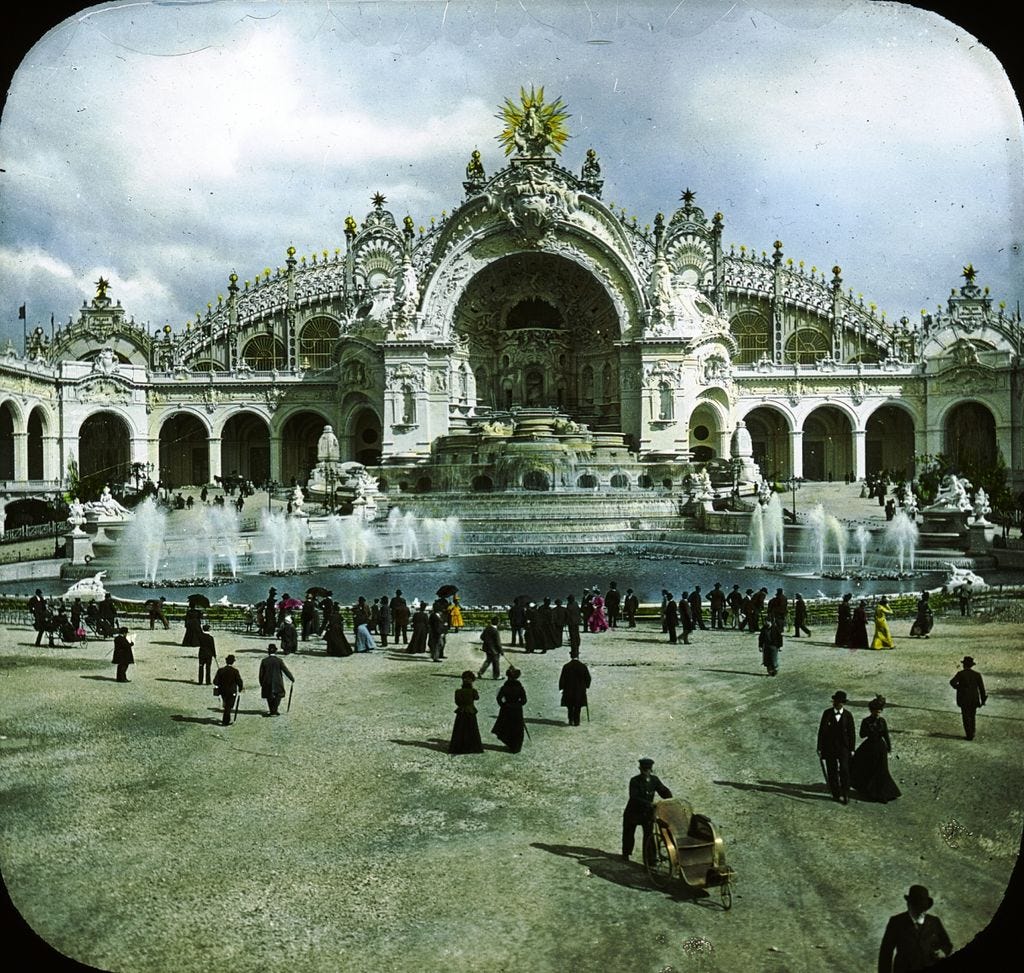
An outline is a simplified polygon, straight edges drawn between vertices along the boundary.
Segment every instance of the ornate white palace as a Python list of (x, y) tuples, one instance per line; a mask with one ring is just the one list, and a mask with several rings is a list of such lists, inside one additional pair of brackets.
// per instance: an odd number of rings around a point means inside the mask
[(82, 475), (126, 482), (134, 468), (175, 487), (236, 475), (250, 480), (305, 483), (317, 462), (317, 443), (327, 424), (337, 431), (341, 460), (364, 463), (392, 493), (468, 490), (672, 489), (694, 462), (730, 467), (738, 480), (756, 476), (840, 479), (890, 468), (912, 476), (915, 454), (992, 461), (1001, 453), (1015, 488), (1023, 487), (1021, 319), (996, 307), (969, 264), (943, 308), (891, 321), (844, 286), (840, 266), (825, 272), (787, 257), (779, 240), (763, 253), (723, 245), (724, 216), (705, 214), (687, 189), (677, 210), (644, 226), (604, 201), (599, 156), (590, 148), (577, 174), (557, 161), (565, 136), (563, 107), (530, 91), (505, 107), (507, 165), (489, 176), (477, 151), (466, 167), (463, 199), (438, 221), (396, 220), (379, 193), (362, 221), (345, 219), (343, 248), (302, 256), (289, 249), (283, 266), (242, 281), (232, 272), (225, 291), (181, 331), (139, 326), (99, 280), (95, 297), (51, 337), (36, 327), (22, 353), (9, 346), (0, 356), (0, 493), (54, 490), (74, 459)]

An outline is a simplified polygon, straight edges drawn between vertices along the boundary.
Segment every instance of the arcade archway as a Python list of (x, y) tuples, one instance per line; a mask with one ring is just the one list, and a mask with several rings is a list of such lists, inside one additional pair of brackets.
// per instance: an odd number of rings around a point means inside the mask
[(46, 466), (43, 439), (46, 429), (45, 418), (41, 409), (35, 408), (29, 416), (27, 431), (27, 462), (28, 466), (27, 475), (29, 480), (41, 480), (46, 478)]
[(0, 404), (0, 480), (15, 480), (14, 415), (11, 406), (7, 402)]
[(243, 412), (233, 416), (225, 423), (221, 438), (222, 469), (234, 473), (257, 484), (267, 483), (271, 478), (269, 430), (264, 419), (253, 413)]
[[(88, 417), (82, 424), (79, 431), (79, 450), (78, 455), (80, 479), (85, 483), (98, 484), (97, 495), (105, 483), (115, 486), (128, 482), (130, 477), (130, 432), (127, 422), (119, 415), (109, 412), (98, 412)], [(93, 491), (85, 490), (87, 495)]]
[(978, 402), (966, 402), (955, 406), (948, 412), (944, 424), (944, 454), (956, 469), (962, 469), (992, 466), (996, 461), (998, 454), (995, 419), (988, 408)]
[(899, 474), (899, 479), (912, 479), (914, 475), (915, 433), (913, 420), (905, 409), (892, 405), (883, 405), (872, 413), (866, 424), (865, 443), (865, 473), (869, 475), (878, 473), (884, 470)]
[(763, 477), (771, 481), (784, 479), (792, 473), (789, 426), (783, 414), (770, 407), (759, 407), (746, 414), (743, 418), (751, 437), (753, 459), (757, 464)]
[(366, 466), (376, 466), (380, 464), (382, 451), (382, 431), (380, 419), (371, 407), (365, 406), (354, 413), (350, 425), (350, 458)]
[(159, 479), (162, 485), (170, 490), (185, 486), (205, 484), (209, 482), (209, 444), (206, 428), (196, 416), (186, 413), (179, 413), (168, 419), (161, 427), (159, 437)]
[(287, 484), (296, 483), (305, 484), (317, 462), (317, 445), (325, 426), (330, 423), (321, 414), (313, 412), (299, 412), (289, 417), (281, 432), (281, 481)]
[(824, 406), (816, 409), (809, 414), (803, 425), (802, 449), (803, 453), (803, 477), (808, 480), (825, 481), (841, 480), (854, 471), (851, 421), (845, 413), (834, 407)]

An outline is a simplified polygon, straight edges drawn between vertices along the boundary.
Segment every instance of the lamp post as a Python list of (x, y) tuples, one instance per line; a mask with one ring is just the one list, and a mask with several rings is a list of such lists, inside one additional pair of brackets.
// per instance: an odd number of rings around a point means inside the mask
[(796, 492), (802, 484), (804, 478), (795, 476), (791, 476), (786, 484), (792, 491), (792, 504), (793, 523), (797, 524), (796, 496)]

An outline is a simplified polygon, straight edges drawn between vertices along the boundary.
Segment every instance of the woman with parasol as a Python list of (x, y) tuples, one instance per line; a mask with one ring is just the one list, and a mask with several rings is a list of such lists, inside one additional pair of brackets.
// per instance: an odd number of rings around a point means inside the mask
[(182, 642), (182, 646), (196, 647), (200, 646), (200, 637), (202, 633), (203, 608), (209, 608), (209, 601), (207, 597), (199, 592), (189, 596), (187, 609), (184, 618), (184, 634)]
[(460, 606), (460, 602), (457, 594), (458, 590), (457, 586), (449, 584), (438, 589), (437, 594), (438, 598), (451, 598), (451, 604), (448, 610), (448, 627), (453, 631), (458, 632), (464, 625), (464, 621)]

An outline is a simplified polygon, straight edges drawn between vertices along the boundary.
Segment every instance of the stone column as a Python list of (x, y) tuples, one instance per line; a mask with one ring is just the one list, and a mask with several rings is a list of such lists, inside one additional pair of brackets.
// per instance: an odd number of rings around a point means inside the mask
[(866, 429), (855, 429), (853, 433), (854, 439), (854, 475), (856, 480), (861, 481), (866, 475)]
[(791, 475), (795, 477), (803, 477), (802, 439), (803, 435), (803, 429), (795, 429), (790, 431), (791, 471)]
[(211, 483), (216, 482), (216, 477), (222, 476), (222, 441), (221, 437), (208, 437), (208, 479)]
[(281, 439), (280, 435), (271, 434), (269, 438), (269, 470), (268, 474), (269, 478), (280, 483), (281, 473)]
[(19, 432), (15, 431), (13, 434), (14, 454), (14, 480), (17, 482), (24, 482), (28, 480), (28, 436), (27, 432)]
[(58, 483), (62, 478), (63, 472), (60, 465), (59, 446), (59, 437), (51, 435), (43, 435), (42, 440), (43, 474), (44, 479)]

